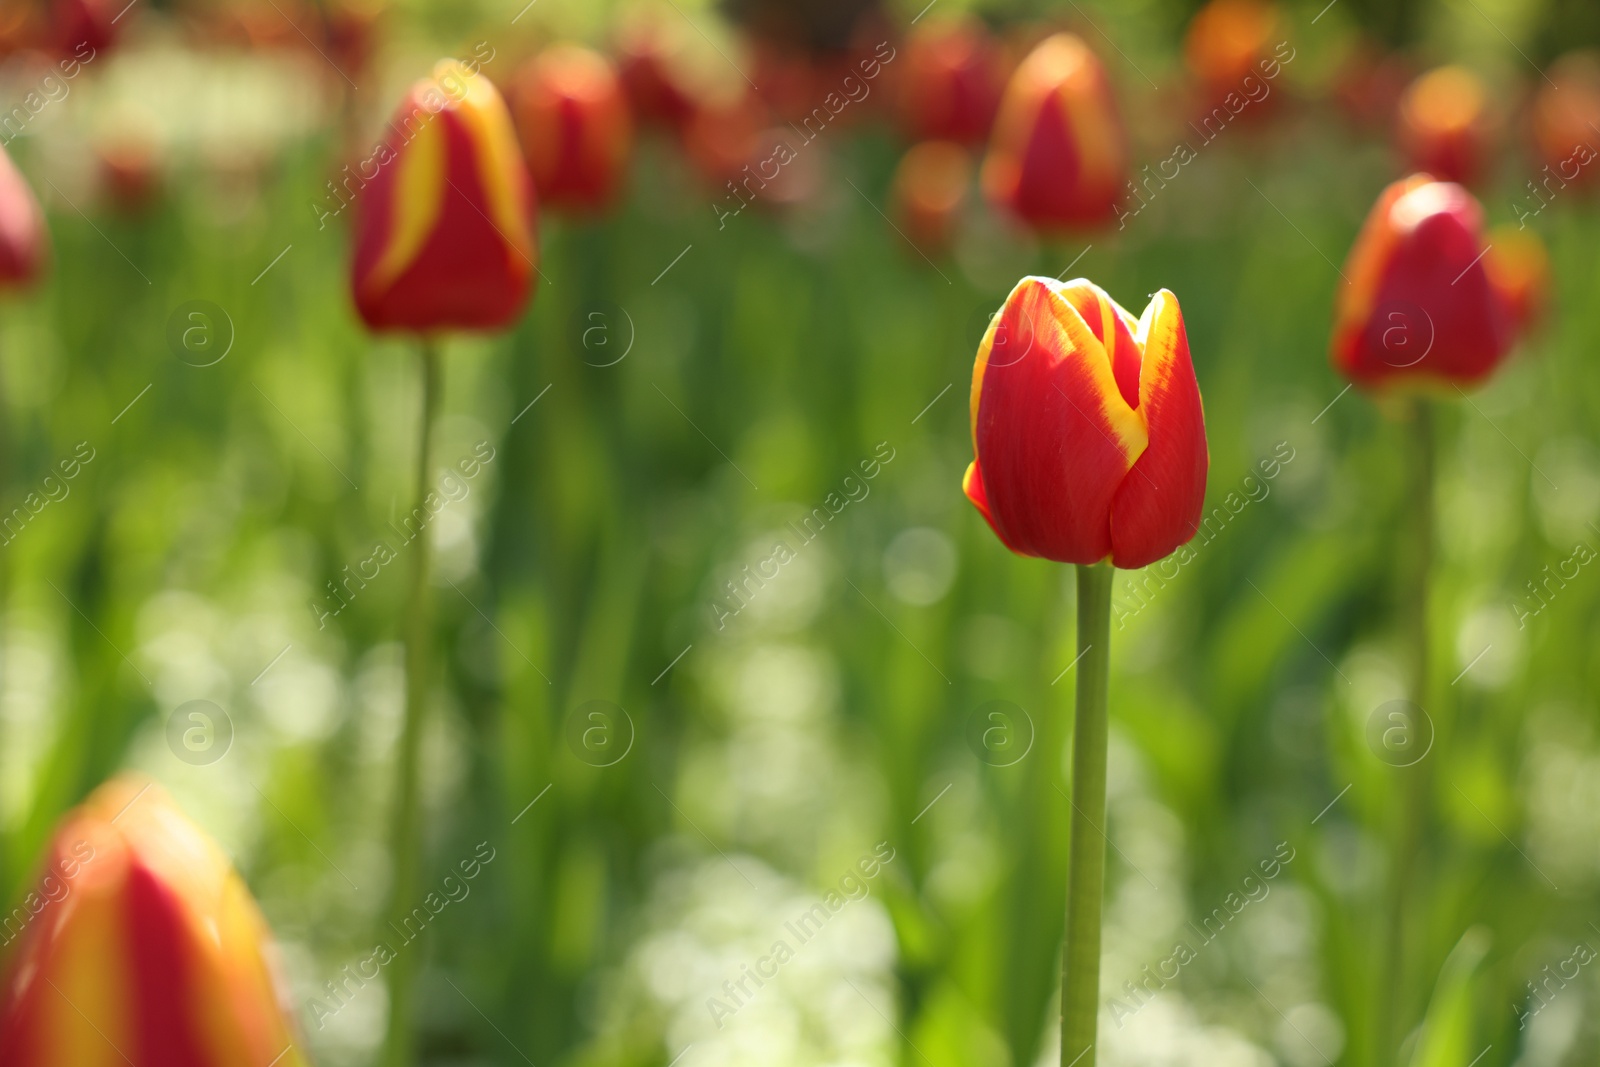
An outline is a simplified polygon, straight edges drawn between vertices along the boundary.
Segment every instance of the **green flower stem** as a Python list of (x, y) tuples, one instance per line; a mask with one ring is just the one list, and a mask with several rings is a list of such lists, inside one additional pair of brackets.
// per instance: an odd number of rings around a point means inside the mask
[(1063, 961), (1061, 1064), (1065, 1067), (1094, 1067), (1098, 1012), (1102, 905), (1106, 841), (1105, 832), (1110, 596), (1114, 570), (1109, 563), (1077, 566), (1077, 685), (1072, 757), (1070, 848)]
[[(1414, 987), (1406, 981), (1408, 921), (1419, 853), (1429, 815), (1431, 765), (1425, 754), (1417, 764), (1397, 768), (1399, 800), (1390, 864), (1385, 937), (1375, 989), (1375, 1063), (1393, 1063), (1411, 1020), (1405, 991)], [(1431, 402), (1420, 397), (1415, 403), (1411, 427), (1408, 497), (1412, 508), (1411, 533), (1413, 537), (1404, 607), (1411, 659), (1409, 700), (1428, 717), (1430, 648), (1429, 615), (1430, 581), (1435, 535), (1434, 495), (1436, 459)], [(1437, 733), (1437, 725), (1422, 716), (1411, 724), (1410, 742), (1417, 743), (1419, 729)]]
[[(421, 845), (419, 790), (419, 754), (430, 681), (429, 660), (432, 637), (430, 581), (431, 547), (430, 525), (422, 524), (412, 545), (411, 580), (404, 622), (405, 705), (394, 798), (392, 836), (393, 875), (387, 911), (388, 927), (380, 938), (387, 943), (416, 903)], [(400, 948), (388, 969), (389, 1011), (383, 1063), (388, 1067), (405, 1067), (413, 1061), (412, 1021), (417, 953)], [(421, 342), (422, 397), (416, 476), (416, 508), (424, 514), (431, 473), (431, 436), (439, 402), (441, 373), (438, 341), (428, 337)]]

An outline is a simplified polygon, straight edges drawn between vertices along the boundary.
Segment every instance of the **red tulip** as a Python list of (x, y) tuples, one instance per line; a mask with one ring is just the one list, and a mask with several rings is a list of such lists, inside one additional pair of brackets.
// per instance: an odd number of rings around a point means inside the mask
[(511, 93), (517, 128), (540, 202), (587, 212), (602, 209), (611, 203), (623, 178), (632, 143), (632, 122), (620, 82), (611, 63), (599, 54), (575, 45), (561, 45), (544, 52), (518, 73)]
[(42, 275), (48, 263), (48, 236), (42, 211), (32, 191), (5, 151), (0, 147), (0, 289), (29, 286)]
[(646, 14), (638, 14), (622, 23), (618, 37), (620, 77), (634, 114), (642, 121), (678, 129), (688, 122), (694, 112), (699, 83), (694, 70), (695, 53), (683, 25)]
[(961, 145), (947, 141), (929, 141), (911, 147), (897, 167), (891, 189), (891, 200), (908, 238), (925, 252), (942, 252), (949, 244), (969, 185), (973, 166), (971, 155)]
[(1463, 187), (1421, 174), (1391, 184), (1383, 192), (1363, 226), (1344, 268), (1348, 284), (1339, 288), (1331, 356), (1337, 369), (1357, 384), (1370, 387), (1400, 384), (1476, 385), (1500, 364), (1512, 342), (1513, 325), (1508, 309), (1492, 285), (1482, 260), (1481, 207)]
[(1040, 43), (1015, 72), (1005, 92), (981, 177), (987, 196), (1037, 228), (1047, 230), (1106, 221), (1110, 218), (1127, 177), (1127, 157), (1123, 130), (1103, 66), (1081, 39), (1061, 32)]
[(111, 47), (127, 18), (134, 17), (124, 0), (51, 0), (50, 37), (53, 48), (61, 55), (76, 55), (81, 59)]
[(1005, 545), (1016, 553), (1087, 565), (1110, 558), (1115, 567), (1139, 568), (1164, 557), (1195, 536), (1202, 511), (1208, 460), (1202, 405), (1179, 305), (1171, 291), (1158, 291), (1137, 321), (1091, 281), (1027, 277), (1013, 289), (981, 342), (975, 363), (970, 403), (975, 457), (967, 472), (963, 489)]
[(1004, 81), (1001, 52), (986, 28), (976, 18), (964, 17), (943, 22), (928, 22), (913, 30), (905, 42), (903, 63), (896, 80), (899, 116), (905, 133), (912, 141), (950, 141), (976, 144), (987, 137), (998, 106)]
[(369, 166), (377, 171), (359, 194), (352, 286), (360, 316), (372, 329), (428, 332), (451, 329), (481, 330), (502, 327), (522, 313), (531, 293), (536, 254), (534, 194), (507, 107), (489, 80), (448, 59), (437, 66), (433, 78), (417, 82), (396, 113), (387, 142), (361, 167), (363, 179)]
[(1412, 169), (1434, 175), (1442, 181), (1469, 183), (1478, 176), (1487, 154), (1491, 125), (1487, 89), (1478, 77), (1463, 67), (1445, 66), (1426, 73), (1413, 82), (1401, 98), (1398, 117), (1398, 139)]
[(104, 785), (63, 821), (51, 845), (38, 887), (10, 915), (22, 924), (0, 991), (0, 1062), (10, 1067), (112, 1067), (126, 1063), (175, 1067), (233, 1067), (239, 1065), (306, 1067), (301, 1041), (285, 1008), (285, 990), (276, 972), (270, 932), (243, 882), (219, 847), (186, 818), (159, 787), (122, 777)]

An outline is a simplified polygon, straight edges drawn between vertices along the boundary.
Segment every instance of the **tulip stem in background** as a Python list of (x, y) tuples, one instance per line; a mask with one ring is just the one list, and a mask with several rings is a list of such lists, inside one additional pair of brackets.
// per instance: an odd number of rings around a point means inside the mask
[[(1378, 1063), (1394, 1062), (1409, 1027), (1410, 1006), (1405, 1001), (1410, 902), (1428, 811), (1431, 778), (1426, 748), (1417, 762), (1396, 768), (1399, 808), (1392, 842), (1385, 935), (1380, 969), (1374, 987), (1378, 997), (1375, 1014)], [(1428, 717), (1430, 649), (1429, 618), (1430, 577), (1435, 533), (1434, 492), (1436, 458), (1431, 403), (1420, 396), (1414, 403), (1409, 428), (1411, 435), (1407, 491), (1411, 509), (1410, 532), (1414, 542), (1405, 564), (1411, 569), (1403, 588), (1411, 665), (1409, 698), (1414, 719), (1406, 724), (1408, 744), (1433, 744), (1437, 730)]]
[[(430, 526), (423, 522), (412, 545), (411, 577), (404, 622), (405, 705), (393, 809), (393, 872), (389, 905), (385, 912), (392, 929), (397, 930), (415, 904), (421, 846), (419, 786), (419, 754), (430, 678), (429, 663), (432, 637), (430, 579), (431, 545)], [(389, 1009), (384, 1064), (388, 1067), (405, 1067), (413, 1061), (412, 1025), (416, 953), (400, 952), (389, 966)], [(425, 337), (420, 345), (422, 394), (416, 474), (416, 515), (425, 515), (431, 467), (431, 437), (439, 400), (441, 374), (438, 341)]]
[(1095, 1059), (1102, 905), (1106, 841), (1105, 832), (1110, 597), (1114, 570), (1109, 561), (1091, 565), (1077, 565), (1077, 684), (1072, 756), (1070, 846), (1063, 959), (1061, 1065), (1093, 1067)]

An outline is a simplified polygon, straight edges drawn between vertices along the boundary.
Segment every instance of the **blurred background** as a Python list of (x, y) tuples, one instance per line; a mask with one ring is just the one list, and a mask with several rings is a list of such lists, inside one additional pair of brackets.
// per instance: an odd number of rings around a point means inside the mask
[[(425, 885), (480, 860), (422, 936), (421, 1061), (434, 1064), (1017, 1066), (1053, 1061), (1066, 843), (1073, 588), (1067, 568), (1009, 555), (962, 496), (971, 358), (990, 314), (1022, 274), (1089, 276), (1135, 311), (1160, 286), (1180, 295), (1209, 419), (1213, 524), (1190, 560), (1117, 576), (1101, 1061), (1108, 1065), (1369, 1064), (1387, 846), (1405, 766), (1429, 761), (1433, 805), (1399, 1010), (1409, 1026), (1434, 1005), (1426, 1063), (1545, 1067), (1596, 1062), (1600, 970), (1570, 962), (1600, 940), (1600, 657), (1595, 656), (1600, 505), (1596, 164), (1574, 162), (1600, 135), (1600, 7), (1577, 0), (1340, 0), (1273, 6), (1074, 0), (1064, 3), (490, 0), (80, 1), (0, 10), (0, 140), (46, 208), (54, 265), (36, 288), (0, 295), (0, 891), (17, 900), (56, 818), (114, 770), (130, 766), (161, 780), (233, 856), (273, 925), (312, 1058), (329, 1067), (372, 1062), (387, 1012), (382, 981), (363, 981), (388, 881), (387, 828), (401, 706), (401, 567), (349, 584), (410, 503), (419, 384), (410, 346), (366, 334), (348, 296), (347, 167), (369, 157), (400, 95), (442, 55), (471, 58), (503, 89), (546, 47), (573, 40), (612, 58), (628, 88), (635, 136), (620, 195), (604, 210), (540, 212), (540, 285), (530, 312), (504, 336), (449, 338), (436, 458), (481, 461), (436, 520), (437, 681), (424, 751)], [(1374, 714), (1407, 691), (1400, 614), (1403, 426), (1327, 366), (1338, 267), (1382, 186), (1422, 164), (1456, 167), (1527, 266), (1529, 331), (1512, 363), (1481, 393), (1441, 405), (1433, 690), (1420, 757), (1375, 741)], [(1134, 187), (1105, 226), (1041, 238), (985, 202), (976, 176), (1000, 87), (1032, 43), (1060, 28), (1078, 34), (1106, 66), (1127, 131)], [(1278, 69), (1225, 125), (1203, 123), (1221, 95), (1269, 56)], [(969, 78), (965, 119), (932, 113), (941, 69)], [(785, 138), (796, 157), (756, 195), (740, 181)], [(1430, 122), (1462, 138), (1440, 163)], [(819, 506), (832, 517), (809, 539), (794, 531)], [(792, 932), (830, 891), (846, 903)], [(1468, 965), (1440, 969), (1469, 928)], [(1177, 941), (1196, 949), (1170, 979)], [(843, 83), (871, 55), (879, 73)]]

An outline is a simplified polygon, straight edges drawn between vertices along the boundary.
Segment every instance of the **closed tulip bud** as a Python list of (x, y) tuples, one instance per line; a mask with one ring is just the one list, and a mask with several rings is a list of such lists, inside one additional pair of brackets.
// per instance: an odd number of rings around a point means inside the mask
[(536, 254), (534, 195), (509, 112), (490, 80), (448, 59), (409, 92), (392, 121), (389, 139), (360, 170), (365, 186), (359, 193), (352, 286), (360, 316), (372, 329), (429, 332), (450, 329), (484, 330), (505, 326), (522, 313), (531, 293)]
[(1506, 224), (1491, 230), (1483, 262), (1492, 286), (1503, 302), (1517, 331), (1523, 332), (1535, 325), (1543, 316), (1549, 301), (1550, 275), (1549, 257), (1542, 240), (1533, 231)]
[(1482, 382), (1498, 366), (1511, 346), (1513, 323), (1483, 264), (1482, 211), (1476, 199), (1460, 185), (1437, 181), (1428, 175), (1415, 175), (1386, 187), (1364, 224), (1343, 271), (1349, 283), (1339, 288), (1331, 353), (1335, 367), (1355, 383), (1369, 387), (1401, 385), (1468, 386)]
[(1261, 117), (1272, 107), (1277, 94), (1256, 98), (1254, 84), (1264, 84), (1262, 77), (1270, 50), (1278, 43), (1281, 20), (1276, 5), (1258, 0), (1212, 0), (1194, 16), (1186, 33), (1184, 44), (1184, 59), (1199, 85), (1203, 110), (1207, 111), (1223, 103), (1230, 94), (1238, 98), (1250, 97), (1252, 105), (1243, 111), (1250, 118)]
[(512, 103), (518, 131), (540, 203), (583, 211), (598, 211), (611, 203), (623, 179), (632, 143), (632, 123), (621, 85), (612, 64), (596, 52), (574, 45), (561, 45), (542, 53), (519, 72), (512, 88)]
[(1040, 43), (1018, 68), (1005, 91), (982, 174), (984, 191), (993, 204), (1006, 208), (1037, 229), (1048, 231), (1109, 220), (1127, 177), (1127, 157), (1123, 129), (1103, 66), (1080, 38), (1061, 32)]
[(19, 911), (25, 917), (0, 990), (0, 1062), (12, 1067), (111, 1067), (122, 1064), (223, 1067), (243, 1064), (306, 1067), (301, 1040), (289, 1017), (268, 928), (243, 882), (219, 847), (183, 815), (159, 787), (122, 777), (104, 785), (64, 819), (49, 849), (38, 887)]
[(1550, 77), (1556, 87), (1542, 82), (1532, 107), (1531, 124), (1535, 140), (1546, 169), (1536, 182), (1535, 194), (1541, 201), (1569, 183), (1592, 186), (1600, 181), (1600, 166), (1595, 166), (1600, 150), (1600, 54), (1585, 52), (1565, 56), (1552, 65)]
[(1171, 291), (1159, 290), (1137, 320), (1090, 281), (1027, 277), (1017, 284), (990, 325), (977, 353), (970, 397), (975, 459), (966, 472), (964, 490), (1006, 546), (1019, 554), (1088, 565), (1108, 559), (1117, 567), (1138, 568), (1162, 558), (1194, 537), (1200, 519), (1209, 460), (1201, 401), (1179, 305)]
[(988, 136), (999, 102), (1004, 79), (1000, 49), (981, 22), (969, 16), (942, 22), (928, 22), (914, 29), (906, 41), (896, 84), (897, 108), (903, 130), (911, 140), (978, 143)]
[(76, 56), (80, 59), (90, 58), (113, 45), (122, 25), (122, 15), (128, 13), (124, 5), (116, 0), (51, 0), (51, 44), (58, 54)]
[(927, 253), (941, 252), (949, 245), (970, 183), (973, 166), (971, 154), (961, 145), (947, 141), (927, 141), (909, 149), (897, 168), (891, 189), (892, 202), (905, 233), (916, 246)]
[(1492, 122), (1489, 112), (1488, 91), (1476, 75), (1462, 67), (1445, 66), (1426, 73), (1412, 83), (1400, 100), (1397, 135), (1412, 170), (1429, 173), (1444, 181), (1470, 183), (1479, 175), (1486, 157)]
[(5, 151), (0, 147), (0, 289), (29, 286), (43, 274), (48, 260), (48, 238), (42, 211), (32, 191)]

